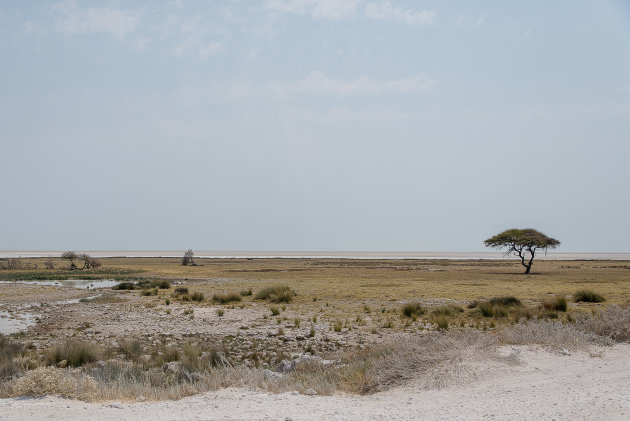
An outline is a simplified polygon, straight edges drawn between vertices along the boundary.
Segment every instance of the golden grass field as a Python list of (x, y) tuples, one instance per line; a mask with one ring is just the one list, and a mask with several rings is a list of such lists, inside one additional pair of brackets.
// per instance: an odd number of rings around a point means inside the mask
[[(599, 307), (615, 304), (630, 305), (630, 261), (555, 261), (536, 260), (531, 275), (524, 275), (522, 266), (515, 260), (371, 260), (337, 259), (295, 259), (279, 258), (257, 259), (196, 259), (197, 266), (181, 266), (179, 258), (103, 258), (103, 270), (140, 271), (135, 276), (186, 282), (208, 296), (218, 292), (236, 292), (250, 288), (255, 291), (270, 284), (287, 284), (297, 293), (291, 305), (309, 310), (319, 308), (327, 304), (341, 315), (360, 312), (364, 305), (391, 310), (399, 307), (402, 302), (419, 300), (425, 302), (466, 304), (473, 301), (502, 296), (516, 296), (527, 306), (535, 306), (551, 298), (562, 296), (571, 301), (571, 295), (581, 289), (591, 289), (603, 295), (607, 300), (600, 304), (580, 303), (580, 308)], [(59, 269), (68, 266), (65, 261), (55, 258), (55, 267)], [(44, 259), (28, 259), (42, 268)], [(75, 276), (80, 279), (82, 272), (77, 271)]]

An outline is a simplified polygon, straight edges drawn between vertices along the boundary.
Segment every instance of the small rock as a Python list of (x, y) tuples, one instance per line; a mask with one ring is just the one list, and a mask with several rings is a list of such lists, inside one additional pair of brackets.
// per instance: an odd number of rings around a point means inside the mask
[(122, 404), (118, 402), (115, 402), (109, 405), (108, 406), (112, 408), (120, 409), (124, 409), (123, 408)]
[(58, 368), (66, 368), (68, 363), (68, 361), (64, 359), (64, 360), (58, 362), (57, 365)]
[(309, 388), (304, 391), (304, 395), (308, 395), (311, 396), (317, 395), (317, 393), (314, 389), (310, 388)]
[(571, 354), (567, 349), (563, 349), (561, 353), (563, 355), (570, 356)]

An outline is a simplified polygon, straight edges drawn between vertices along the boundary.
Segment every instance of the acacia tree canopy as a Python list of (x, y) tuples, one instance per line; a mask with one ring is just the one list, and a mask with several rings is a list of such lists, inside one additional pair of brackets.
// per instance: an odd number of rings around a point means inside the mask
[(537, 251), (541, 250), (545, 252), (549, 249), (554, 249), (560, 245), (560, 241), (550, 237), (534, 229), (529, 228), (527, 229), (509, 229), (503, 232), (485, 240), (484, 243), (486, 247), (497, 248), (502, 248), (507, 247), (506, 255), (513, 254), (517, 256), (521, 259), (521, 264), (526, 268), (525, 274), (530, 273), (534, 258)]

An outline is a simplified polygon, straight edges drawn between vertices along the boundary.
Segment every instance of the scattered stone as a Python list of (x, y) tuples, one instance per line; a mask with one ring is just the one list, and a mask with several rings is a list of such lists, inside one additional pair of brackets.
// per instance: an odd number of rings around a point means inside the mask
[(310, 388), (309, 388), (304, 391), (304, 395), (313, 396), (318, 394), (314, 389)]
[(123, 409), (123, 405), (122, 404), (118, 402), (115, 402), (108, 405), (109, 407), (119, 409)]
[(66, 368), (68, 363), (68, 361), (64, 359), (64, 360), (58, 362), (57, 365), (58, 368)]

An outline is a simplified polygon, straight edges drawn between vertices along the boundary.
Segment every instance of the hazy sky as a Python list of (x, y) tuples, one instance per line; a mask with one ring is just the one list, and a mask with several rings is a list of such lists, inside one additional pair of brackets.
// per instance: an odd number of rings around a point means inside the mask
[(158, 249), (257, 250), (481, 251), (484, 238), (510, 227), (534, 227), (564, 242), (559, 251), (630, 252), (630, 4), (626, 1), (389, 1), (385, 0), (155, 1), (0, 1), (0, 249)]

